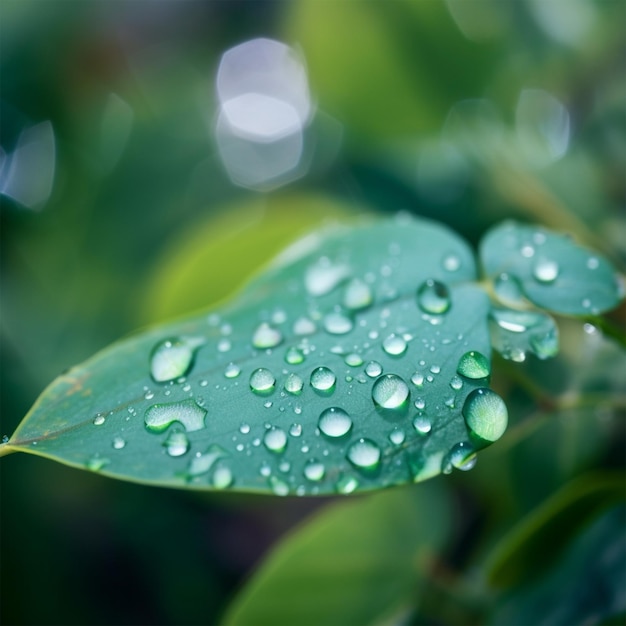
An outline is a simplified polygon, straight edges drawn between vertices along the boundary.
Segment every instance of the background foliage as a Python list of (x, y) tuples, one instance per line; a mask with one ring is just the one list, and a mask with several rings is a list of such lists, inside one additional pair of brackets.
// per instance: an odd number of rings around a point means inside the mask
[[(47, 383), (69, 367), (128, 332), (220, 301), (294, 237), (336, 215), (405, 210), (442, 221), (475, 244), (488, 227), (510, 216), (568, 232), (605, 254), (623, 271), (626, 256), (624, 220), (626, 141), (622, 31), (626, 10), (621, 0), (528, 0), (512, 4), (491, 0), (431, 2), (135, 2), (8, 0), (2, 4), (0, 136), (3, 153), (10, 154), (24, 129), (49, 120), (55, 133), (56, 157), (53, 192), (41, 210), (31, 210), (5, 195), (1, 195), (1, 434), (10, 434)], [(596, 321), (559, 318), (562, 349), (557, 359), (516, 364), (495, 358), (493, 387), (507, 400), (512, 425), (499, 444), (482, 453), (476, 469), (367, 499), (281, 499), (191, 494), (112, 481), (21, 454), (2, 460), (2, 622), (9, 624), (114, 624), (289, 623), (299, 606), (318, 606), (325, 572), (337, 573), (332, 537), (350, 536), (363, 559), (331, 585), (346, 587), (340, 623), (618, 623), (625, 613), (624, 464), (623, 307)], [(272, 37), (302, 49), (318, 111), (309, 133), (318, 148), (306, 176), (286, 187), (262, 195), (234, 186), (220, 164), (212, 132), (216, 108), (214, 79), (221, 54), (233, 45), (256, 36)], [(524, 89), (547, 93), (568, 112), (569, 122), (565, 150), (537, 121), (521, 102)], [(309, 599), (296, 596), (285, 585), (304, 570), (321, 573), (301, 583)], [(382, 583), (390, 570), (398, 573), (400, 593), (389, 595)], [(365, 615), (359, 601), (367, 588), (373, 608)], [(416, 515), (416, 537), (405, 526)], [(331, 623), (337, 612), (312, 621)]]

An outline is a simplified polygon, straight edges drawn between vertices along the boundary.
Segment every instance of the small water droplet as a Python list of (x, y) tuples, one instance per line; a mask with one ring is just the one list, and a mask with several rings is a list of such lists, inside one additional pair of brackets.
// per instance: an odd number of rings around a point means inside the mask
[(348, 433), (352, 427), (352, 420), (346, 411), (337, 407), (331, 407), (321, 412), (318, 422), (318, 426), (321, 432), (325, 435), (332, 438), (342, 437)]
[(405, 435), (404, 430), (400, 429), (401, 428), (395, 427), (389, 434), (389, 439), (393, 444), (398, 445), (402, 444), (405, 440)]
[(276, 380), (271, 371), (265, 368), (258, 368), (251, 374), (249, 383), (252, 391), (259, 395), (267, 395), (273, 392), (274, 390)]
[(294, 322), (293, 329), (294, 334), (298, 336), (304, 336), (314, 334), (316, 331), (316, 326), (313, 321), (306, 317), (300, 317)]
[(279, 345), (283, 339), (281, 332), (279, 330), (272, 327), (267, 323), (263, 322), (258, 326), (253, 335), (252, 342), (253, 347), (260, 349), (264, 349), (273, 348)]
[(535, 253), (535, 249), (530, 245), (527, 244), (522, 247), (520, 251), (523, 257), (527, 258), (531, 258), (533, 257)]
[(378, 378), (375, 382), (372, 388), (372, 398), (375, 404), (384, 409), (399, 409), (405, 406), (410, 395), (409, 388), (402, 378), (394, 374), (387, 374)]
[(213, 486), (217, 489), (223, 489), (227, 488), (232, 485), (233, 481), (233, 475), (231, 470), (227, 465), (220, 464), (215, 467), (211, 481)]
[(240, 367), (232, 362), (227, 365), (225, 369), (224, 376), (229, 379), (238, 377), (241, 372)]
[(178, 457), (186, 454), (190, 447), (190, 442), (185, 432), (179, 431), (173, 431), (168, 436), (162, 445), (166, 448), (167, 455), (174, 457)]
[(350, 275), (350, 270), (346, 265), (338, 264), (333, 264), (328, 257), (322, 257), (307, 269), (305, 276), (305, 287), (309, 294), (313, 296), (321, 296), (329, 293), (341, 282)]
[(263, 462), (260, 467), (259, 472), (263, 477), (268, 477), (270, 476), (272, 472), (271, 467), (268, 462)]
[(432, 430), (432, 425), (429, 419), (424, 416), (416, 416), (413, 421), (413, 426), (418, 433), (422, 435), (427, 435)]
[(191, 458), (188, 466), (187, 473), (191, 478), (207, 473), (212, 468), (216, 461), (227, 456), (228, 456), (225, 450), (216, 444), (211, 444), (204, 453), (196, 453), (195, 456)]
[(438, 365), (432, 365), (430, 368), (430, 372), (434, 374), (439, 374), (441, 370), (440, 366)]
[(292, 346), (286, 351), (285, 358), (286, 362), (293, 365), (300, 364), (306, 359), (303, 353), (298, 347)]
[(449, 462), (453, 467), (462, 471), (467, 471), (475, 467), (477, 460), (476, 452), (473, 446), (468, 442), (461, 442), (454, 445), (451, 449), (448, 456)]
[(106, 419), (104, 415), (102, 414), (97, 414), (93, 420), (93, 424), (97, 426), (104, 424)]
[(487, 388), (480, 388), (472, 391), (466, 398), (462, 411), (467, 426), (471, 434), (481, 442), (491, 443), (500, 438), (506, 430), (508, 419), (508, 412), (503, 400), (498, 394)]
[(490, 364), (488, 359), (481, 353), (477, 351), (468, 351), (461, 357), (457, 366), (457, 373), (469, 379), (480, 379), (487, 378), (490, 374)]
[(230, 351), (232, 346), (231, 341), (225, 338), (223, 338), (218, 342), (217, 346), (217, 350), (222, 353), (224, 353)]
[(446, 285), (438, 281), (432, 279), (428, 279), (417, 289), (417, 299), (419, 307), (427, 314), (438, 315), (446, 313), (449, 309), (451, 305), (451, 300), (449, 291)]
[(301, 393), (304, 383), (301, 377), (294, 373), (290, 373), (287, 377), (284, 384), (284, 390), (293, 395), (297, 395)]
[(559, 273), (559, 266), (557, 262), (547, 258), (539, 257), (535, 262), (533, 268), (533, 276), (538, 282), (545, 283), (551, 283), (555, 281)]
[(445, 270), (449, 272), (456, 272), (460, 267), (461, 263), (459, 257), (454, 254), (447, 254), (443, 259), (442, 264)]
[(337, 492), (346, 495), (354, 492), (358, 488), (359, 484), (357, 479), (351, 476), (344, 475), (340, 477), (337, 481), (335, 485)]
[(287, 315), (285, 311), (281, 309), (277, 309), (272, 313), (271, 320), (274, 324), (280, 324), (284, 323), (287, 319)]
[(424, 410), (426, 405), (425, 400), (425, 399), (420, 397), (416, 399), (414, 403), (415, 407), (419, 410)]
[(316, 390), (322, 392), (332, 392), (336, 383), (336, 376), (329, 368), (322, 366), (317, 368), (311, 373), (310, 382), (311, 386)]
[(303, 472), (305, 477), (309, 480), (314, 482), (318, 482), (322, 480), (325, 474), (325, 468), (323, 464), (315, 459), (311, 459), (305, 464)]
[(349, 446), (346, 455), (348, 461), (358, 468), (368, 470), (374, 470), (379, 466), (381, 457), (381, 450), (379, 446), (370, 439), (360, 438)]
[(352, 279), (347, 285), (344, 294), (343, 303), (346, 308), (355, 311), (362, 310), (370, 306), (373, 301), (373, 296), (371, 288), (367, 283), (359, 279)]
[(154, 397), (154, 392), (150, 391), (152, 390), (147, 390), (144, 395), (144, 399), (149, 400), (153, 399)]
[(287, 436), (284, 430), (277, 427), (273, 427), (264, 434), (263, 442), (267, 449), (275, 453), (281, 453), (285, 450), (287, 443)]
[(411, 376), (411, 381), (414, 385), (418, 387), (422, 387), (424, 382), (424, 375), (418, 372), (416, 372)]
[(590, 257), (587, 261), (586, 265), (588, 269), (593, 270), (597, 269), (599, 266), (599, 259), (595, 257)]
[(524, 333), (527, 329), (528, 314), (521, 312), (502, 309), (493, 309), (491, 312), (491, 316), (495, 321), (499, 327), (507, 331), (515, 333)]
[(104, 467), (110, 463), (109, 459), (105, 458), (95, 455), (88, 460), (85, 465), (88, 470), (96, 472), (101, 471)]
[(185, 375), (191, 367), (196, 349), (204, 343), (204, 339), (197, 337), (191, 337), (187, 338), (172, 338), (162, 341), (155, 346), (151, 354), (150, 361), (150, 370), (152, 378), (157, 382), (167, 382)]
[(153, 405), (147, 409), (144, 418), (145, 426), (148, 431), (155, 433), (164, 432), (173, 422), (179, 422), (184, 426), (187, 432), (192, 432), (205, 428), (204, 422), (207, 411), (197, 405), (194, 400), (189, 399), (184, 401), (178, 402), (159, 404)]
[(113, 440), (112, 444), (113, 448), (117, 450), (122, 449), (126, 446), (126, 441), (121, 437), (115, 437)]
[(240, 433), (243, 434), (247, 434), (249, 433), (251, 429), (249, 424), (245, 423), (242, 423), (239, 428)]
[(351, 331), (353, 327), (353, 321), (345, 315), (339, 312), (329, 312), (323, 319), (323, 324), (324, 328), (329, 334), (338, 335), (342, 335)]
[(284, 460), (280, 462), (278, 469), (283, 473), (287, 473), (291, 470), (291, 465), (288, 461)]
[(363, 360), (360, 355), (355, 353), (351, 353), (346, 356), (344, 360), (346, 364), (351, 367), (358, 367), (363, 364)]
[(294, 437), (297, 437), (301, 436), (302, 432), (302, 425), (298, 423), (295, 423), (290, 426), (289, 434)]
[(383, 370), (381, 364), (375, 361), (370, 361), (365, 368), (365, 372), (369, 377), (374, 378), (380, 376)]
[(455, 375), (456, 376), (453, 376), (450, 382), (450, 387), (456, 391), (460, 390), (463, 386), (463, 382), (460, 377)]
[(289, 493), (289, 487), (287, 483), (279, 478), (275, 476), (269, 476), (268, 483), (272, 491), (275, 495), (282, 496), (287, 496)]
[(407, 344), (403, 337), (395, 334), (390, 334), (383, 342), (383, 349), (388, 355), (395, 356), (399, 356), (403, 354), (407, 349)]

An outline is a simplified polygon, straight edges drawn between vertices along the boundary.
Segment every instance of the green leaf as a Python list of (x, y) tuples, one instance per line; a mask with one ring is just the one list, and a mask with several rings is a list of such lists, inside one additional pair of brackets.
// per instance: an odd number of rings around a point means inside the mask
[(560, 313), (579, 315), (597, 314), (614, 308), (623, 296), (613, 267), (606, 259), (575, 244), (569, 237), (539, 227), (507, 222), (494, 228), (484, 236), (480, 248), (480, 255), (485, 274), (495, 281), (495, 293), (501, 296), (505, 293), (504, 304), (511, 304), (510, 287), (504, 291), (503, 286), (513, 280), (527, 298), (537, 306)]
[(487, 296), (476, 284), (474, 257), (465, 242), (440, 225), (403, 216), (389, 220), (365, 220), (351, 227), (340, 226), (308, 236), (281, 254), (273, 266), (221, 310), (151, 330), (116, 344), (60, 377), (46, 390), (0, 453), (21, 450), (124, 479), (168, 486), (302, 494), (345, 493), (422, 480), (454, 467), (471, 468), (475, 450), (502, 436), (508, 416), (502, 400), (488, 388), (484, 368), (457, 370), (458, 364), (490, 354)]
[(341, 626), (379, 624), (407, 605), (415, 606), (429, 565), (447, 537), (450, 525), (449, 503), (443, 498), (444, 494), (434, 483), (419, 489), (400, 489), (333, 504), (320, 512), (311, 520), (290, 534), (265, 560), (228, 610), (223, 623), (231, 626), (249, 624), (257, 625), (320, 624)]
[(526, 583), (533, 579), (538, 571), (544, 571), (556, 562), (572, 539), (589, 520), (615, 502), (624, 499), (624, 482), (623, 475), (607, 474), (592, 474), (573, 480), (521, 521), (517, 527), (501, 540), (489, 559), (486, 568), (490, 585), (497, 587), (510, 587)]
[(626, 611), (626, 539), (624, 533), (626, 518), (626, 506), (622, 504), (613, 507), (599, 515), (573, 539), (559, 561), (548, 571), (540, 570), (526, 586), (515, 589), (500, 600), (488, 623), (497, 626), (525, 624), (535, 624), (539, 626), (569, 626), (573, 624), (623, 624)]

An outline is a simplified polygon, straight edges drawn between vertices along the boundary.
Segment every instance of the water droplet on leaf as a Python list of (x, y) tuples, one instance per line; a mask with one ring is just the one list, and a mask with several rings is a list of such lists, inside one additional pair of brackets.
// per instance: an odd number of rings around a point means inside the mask
[(146, 411), (144, 418), (146, 429), (151, 432), (158, 433), (164, 431), (174, 422), (179, 422), (185, 427), (186, 431), (191, 432), (199, 430), (205, 427), (204, 421), (207, 411), (197, 405), (194, 400), (189, 399), (185, 401), (152, 405)]
[(461, 357), (457, 366), (457, 373), (469, 379), (480, 379), (487, 378), (490, 374), (490, 364), (488, 359), (481, 353), (477, 351), (468, 351)]
[(349, 461), (357, 468), (367, 470), (374, 470), (379, 466), (382, 453), (380, 447), (372, 441), (364, 438), (360, 438), (349, 446), (346, 456)]
[(293, 395), (297, 395), (301, 393), (304, 383), (300, 376), (294, 373), (290, 373), (287, 377), (284, 384), (284, 390)]
[(323, 320), (324, 329), (330, 334), (337, 335), (342, 335), (351, 331), (353, 327), (353, 323), (351, 319), (345, 315), (339, 312), (331, 312), (326, 315)]
[(273, 392), (276, 380), (271, 371), (265, 368), (257, 368), (251, 375), (249, 383), (253, 392), (259, 395), (267, 395)]
[(373, 301), (373, 296), (371, 288), (367, 283), (359, 279), (353, 279), (348, 284), (344, 293), (343, 303), (346, 308), (355, 311), (362, 310), (370, 306)]
[(467, 426), (470, 432), (479, 443), (492, 443), (501, 437), (505, 432), (508, 421), (508, 412), (503, 400), (498, 394), (487, 388), (480, 388), (472, 391), (466, 398), (462, 411)]
[(190, 445), (189, 440), (185, 432), (177, 431), (173, 431), (168, 436), (162, 445), (166, 448), (167, 455), (174, 457), (178, 457), (184, 455), (189, 449)]
[(252, 345), (258, 349), (266, 349), (276, 347), (282, 342), (283, 338), (281, 332), (277, 329), (273, 328), (266, 322), (260, 324), (254, 333), (252, 339)]
[(332, 407), (323, 411), (320, 415), (318, 425), (321, 432), (328, 437), (335, 438), (341, 437), (347, 434), (352, 427), (352, 420), (346, 411), (337, 407)]
[(156, 345), (151, 354), (150, 367), (152, 378), (157, 382), (167, 382), (185, 375), (191, 367), (193, 361), (195, 350), (205, 342), (202, 338), (172, 338), (162, 341)]
[(536, 261), (533, 267), (533, 276), (538, 282), (545, 283), (551, 283), (555, 281), (559, 273), (559, 267), (557, 261), (539, 257)]
[(408, 386), (402, 378), (394, 374), (386, 374), (377, 379), (372, 388), (372, 398), (375, 404), (384, 409), (399, 409), (406, 405), (410, 392)]
[(383, 342), (383, 350), (389, 355), (394, 356), (398, 356), (403, 355), (407, 348), (407, 344), (403, 337), (395, 334), (390, 334)]
[(287, 435), (283, 429), (276, 427), (271, 427), (265, 434), (263, 442), (267, 449), (275, 453), (281, 453), (285, 450), (287, 443)]
[(310, 379), (311, 386), (316, 390), (322, 392), (332, 392), (336, 382), (336, 376), (329, 368), (322, 366), (313, 370)]
[(438, 281), (432, 279), (428, 279), (417, 289), (417, 298), (419, 307), (427, 314), (440, 315), (448, 311), (451, 305), (451, 300), (449, 291), (446, 285)]
[(304, 474), (307, 479), (314, 482), (317, 482), (322, 480), (325, 474), (325, 468), (323, 464), (315, 459), (311, 459), (305, 464), (304, 469)]

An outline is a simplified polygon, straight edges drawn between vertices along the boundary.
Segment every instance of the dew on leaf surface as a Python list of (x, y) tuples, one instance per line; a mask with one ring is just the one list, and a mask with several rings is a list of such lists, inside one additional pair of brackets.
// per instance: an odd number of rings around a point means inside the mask
[(273, 348), (279, 345), (283, 339), (281, 332), (278, 329), (271, 327), (268, 323), (264, 322), (258, 326), (253, 335), (252, 340), (252, 345), (258, 349), (264, 349)]
[(178, 457), (186, 454), (190, 447), (190, 442), (185, 432), (179, 431), (172, 431), (163, 443), (164, 446), (168, 455), (174, 457)]
[(382, 453), (380, 448), (376, 443), (369, 439), (364, 438), (360, 438), (349, 446), (346, 455), (347, 459), (356, 467), (362, 469), (371, 470), (375, 469), (379, 466)]
[(252, 391), (259, 395), (266, 395), (273, 392), (276, 380), (271, 371), (265, 368), (258, 368), (251, 374), (249, 383)]
[(457, 373), (466, 378), (471, 379), (480, 379), (487, 378), (491, 372), (489, 360), (481, 353), (477, 351), (469, 351), (462, 355), (457, 366)]
[(371, 287), (363, 281), (355, 278), (348, 283), (344, 292), (343, 301), (343, 305), (348, 309), (355, 311), (363, 310), (370, 306), (373, 302), (373, 295)]
[(449, 290), (445, 284), (432, 279), (429, 279), (420, 285), (417, 291), (417, 299), (419, 307), (427, 314), (436, 315), (440, 315), (446, 313), (449, 309), (451, 305), (451, 300)]
[(321, 481), (324, 477), (325, 473), (325, 466), (320, 462), (315, 459), (311, 459), (304, 465), (304, 476), (309, 480), (315, 482)]
[(153, 405), (147, 409), (144, 418), (146, 429), (151, 432), (158, 433), (167, 429), (172, 423), (177, 422), (181, 423), (185, 428), (187, 432), (191, 432), (200, 430), (206, 426), (204, 422), (207, 411), (199, 406), (192, 398), (184, 401), (177, 402), (158, 404)]
[(185, 375), (191, 367), (196, 349), (204, 343), (204, 339), (197, 337), (191, 337), (189, 338), (172, 338), (161, 341), (154, 348), (151, 354), (150, 361), (150, 372), (153, 379), (157, 382), (167, 382), (178, 378)]
[(383, 349), (388, 355), (393, 356), (399, 356), (405, 353), (407, 349), (407, 343), (403, 337), (395, 334), (391, 334), (384, 340), (382, 345)]
[(395, 374), (385, 374), (378, 378), (375, 382), (372, 388), (372, 398), (375, 404), (384, 409), (399, 409), (404, 407), (409, 397), (410, 393), (409, 389), (405, 381), (399, 376)]
[(335, 438), (342, 437), (348, 433), (352, 427), (352, 420), (346, 411), (336, 406), (323, 410), (319, 417), (318, 426), (321, 432), (328, 437)]
[(480, 442), (492, 443), (501, 437), (505, 432), (508, 421), (508, 413), (505, 403), (497, 393), (487, 388), (480, 388), (474, 390), (467, 396), (462, 411), (467, 426), (471, 434)]
[(277, 453), (281, 453), (285, 450), (287, 443), (287, 434), (281, 428), (273, 427), (264, 434), (263, 442), (266, 448), (272, 452)]
[(326, 367), (320, 366), (311, 372), (310, 381), (311, 386), (316, 390), (322, 392), (329, 392), (334, 389), (336, 382), (336, 377), (333, 371)]

